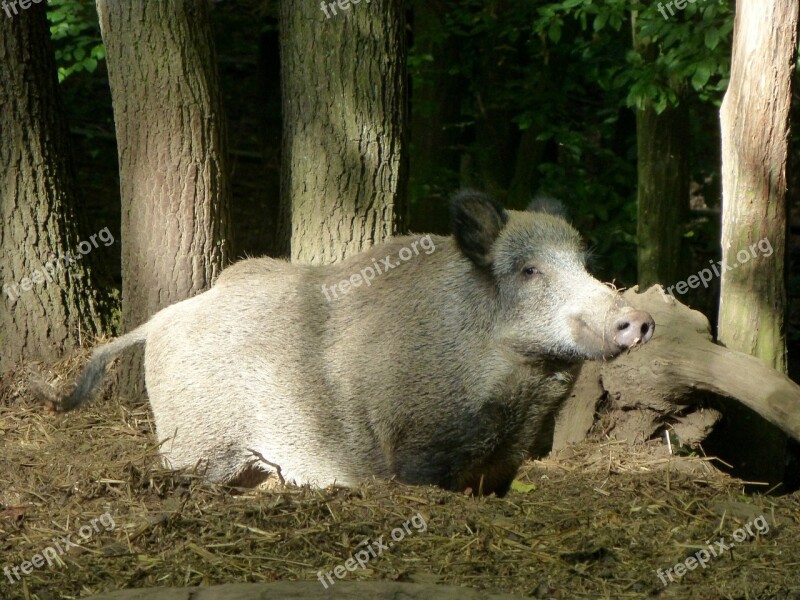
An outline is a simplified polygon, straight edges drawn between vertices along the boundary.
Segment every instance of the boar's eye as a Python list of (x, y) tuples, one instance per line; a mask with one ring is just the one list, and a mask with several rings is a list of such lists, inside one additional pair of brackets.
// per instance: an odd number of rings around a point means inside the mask
[(531, 266), (529, 266), (524, 269), (524, 274), (527, 276), (532, 276), (541, 274), (541, 271), (535, 267)]

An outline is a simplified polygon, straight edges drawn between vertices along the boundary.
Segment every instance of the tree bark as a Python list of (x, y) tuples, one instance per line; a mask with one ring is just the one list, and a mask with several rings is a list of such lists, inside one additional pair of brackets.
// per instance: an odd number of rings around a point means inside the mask
[[(644, 290), (656, 284), (662, 284), (666, 287), (675, 284), (684, 278), (687, 253), (683, 243), (682, 229), (689, 215), (690, 182), (689, 153), (689, 110), (682, 100), (678, 106), (668, 106), (660, 115), (651, 105), (636, 111), (637, 143), (637, 237), (638, 241), (637, 264), (639, 286)], [(637, 13), (632, 14), (633, 47), (647, 60), (654, 63), (658, 55), (658, 49), (649, 38), (640, 36), (637, 27)]]
[[(122, 209), (122, 315), (124, 330), (132, 330), (162, 308), (208, 289), (230, 256), (229, 199), (226, 165), (224, 126), (208, 2), (204, 0), (172, 0), (168, 2), (97, 0), (101, 29), (106, 50), (119, 154)], [(131, 396), (139, 395), (141, 381), (133, 363), (121, 382)]]
[[(755, 0), (743, 0), (738, 3), (735, 23), (730, 85), (723, 101), (721, 112), (723, 163), (722, 255), (724, 264), (737, 267), (722, 272), (719, 324), (719, 339), (729, 347), (757, 356), (770, 366), (785, 372), (786, 367), (785, 312), (786, 303), (785, 264), (787, 215), (786, 206), (786, 173), (790, 125), (790, 113), (797, 40), (798, 0), (778, 0), (766, 3)], [(770, 257), (753, 259), (742, 265), (736, 256), (741, 251), (749, 252), (751, 245), (766, 238), (775, 251)]]
[(682, 231), (688, 217), (690, 188), (688, 116), (686, 105), (669, 107), (659, 115), (652, 107), (636, 111), (637, 131), (637, 153), (638, 169), (637, 196), (638, 280), (640, 287), (647, 288), (658, 283), (670, 286), (683, 279), (685, 270), (682, 258), (684, 254)]
[(0, 171), (0, 282), (2, 289), (0, 312), (0, 372), (6, 371), (23, 359), (54, 360), (89, 336), (103, 332), (108, 324), (107, 293), (97, 278), (98, 266), (109, 239), (104, 232), (102, 241), (79, 229), (81, 214), (64, 108), (61, 100), (45, 5), (34, 6), (10, 16), (0, 13)]
[[(723, 205), (722, 216), (722, 259), (730, 269), (722, 268), (718, 338), (727, 347), (756, 357), (784, 374), (787, 368), (785, 329), (786, 299), (786, 234), (787, 230), (786, 181), (791, 106), (797, 46), (798, 0), (740, 0), (735, 19), (730, 83), (721, 108)], [(740, 414), (732, 419), (730, 439), (733, 445), (744, 439), (759, 439), (758, 454), (750, 458), (751, 471), (778, 481), (783, 479), (787, 439), (774, 427), (750, 414)], [(760, 243), (773, 249), (770, 256), (750, 251)]]
[(337, 3), (326, 4), (324, 12), (318, 2), (295, 2), (284, 0), (281, 4), (281, 47), (284, 126), (283, 134), (282, 221), (284, 236), (291, 230), (291, 260), (317, 264), (329, 263), (357, 253), (405, 228), (406, 147), (406, 52), (403, 2), (349, 4), (343, 11)]

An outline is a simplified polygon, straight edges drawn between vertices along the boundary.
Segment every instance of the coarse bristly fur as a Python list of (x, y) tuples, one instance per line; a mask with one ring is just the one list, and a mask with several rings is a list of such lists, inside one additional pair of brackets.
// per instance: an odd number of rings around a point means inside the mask
[[(60, 401), (61, 410), (70, 410), (92, 396), (103, 379), (107, 363), (127, 347), (144, 342), (146, 384), (166, 465), (189, 469), (201, 463), (212, 481), (234, 481), (253, 473), (276, 473), (288, 482), (317, 485), (352, 485), (373, 475), (415, 484), (434, 484), (450, 489), (505, 494), (524, 456), (546, 454), (550, 446), (555, 415), (568, 393), (582, 360), (612, 358), (623, 349), (647, 341), (652, 333), (652, 318), (625, 305), (619, 296), (585, 272), (583, 247), (575, 229), (553, 212), (509, 211), (480, 192), (463, 191), (452, 200), (454, 236), (407, 236), (395, 238), (332, 266), (303, 266), (266, 258), (244, 260), (226, 269), (211, 290), (162, 310), (141, 327), (97, 349), (73, 391)], [(382, 264), (385, 270), (366, 283), (366, 273)], [(362, 282), (345, 290), (342, 281), (354, 281), (354, 274), (362, 274)], [(390, 256), (393, 268), (381, 262)]]

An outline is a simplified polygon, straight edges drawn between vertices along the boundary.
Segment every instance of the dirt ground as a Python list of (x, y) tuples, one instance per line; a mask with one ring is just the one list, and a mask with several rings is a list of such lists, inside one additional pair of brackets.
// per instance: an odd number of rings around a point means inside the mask
[[(374, 554), (351, 572), (345, 568), (343, 581), (374, 580), (448, 584), (542, 598), (777, 598), (800, 598), (800, 494), (779, 497), (743, 495), (742, 484), (716, 470), (709, 459), (671, 456), (659, 441), (633, 447), (602, 439), (570, 448), (559, 455), (525, 465), (507, 497), (473, 497), (436, 489), (375, 480), (355, 489), (287, 489), (237, 491), (203, 483), (197, 475), (169, 473), (160, 467), (149, 409), (109, 398), (67, 415), (47, 415), (26, 390), (25, 375), (8, 373), (0, 382), (0, 592), (2, 600), (78, 598), (121, 588), (209, 585), (230, 582), (315, 581), (372, 545)], [(77, 357), (50, 372), (68, 380), (81, 365)], [(686, 557), (703, 557), (708, 556), (704, 567)]]

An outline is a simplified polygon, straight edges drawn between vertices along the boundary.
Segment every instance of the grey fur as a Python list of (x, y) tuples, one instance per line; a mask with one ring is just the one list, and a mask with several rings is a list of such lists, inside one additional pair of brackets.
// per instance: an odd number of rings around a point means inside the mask
[(526, 210), (533, 212), (537, 212), (544, 213), (560, 217), (566, 220), (567, 216), (567, 212), (562, 202), (548, 196), (541, 196), (541, 195), (534, 198), (529, 204)]
[(91, 358), (75, 385), (71, 393), (58, 402), (58, 410), (69, 411), (94, 398), (100, 385), (105, 377), (108, 363), (129, 347), (146, 341), (150, 323), (148, 322), (128, 333), (94, 350)]
[(323, 267), (303, 266), (266, 258), (244, 260), (224, 270), (213, 289), (160, 311), (146, 325), (95, 351), (85, 373), (63, 407), (71, 409), (98, 387), (108, 361), (128, 346), (145, 341), (146, 382), (165, 462), (176, 469), (203, 465), (212, 481), (233, 481), (253, 471), (274, 472), (301, 485), (355, 484), (372, 476), (446, 487), (504, 494), (524, 456), (544, 454), (549, 449), (555, 412), (567, 396), (582, 359), (609, 358), (652, 335), (652, 319), (629, 309), (618, 295), (585, 273), (579, 236), (563, 219), (547, 214), (504, 210), (492, 201), (471, 196), (454, 204), (455, 238), (427, 236), (435, 251), (421, 252), (336, 299), (327, 299), (321, 287), (335, 285), (390, 256), (395, 263), (401, 250), (420, 243), (420, 236), (399, 237), (337, 264)]

